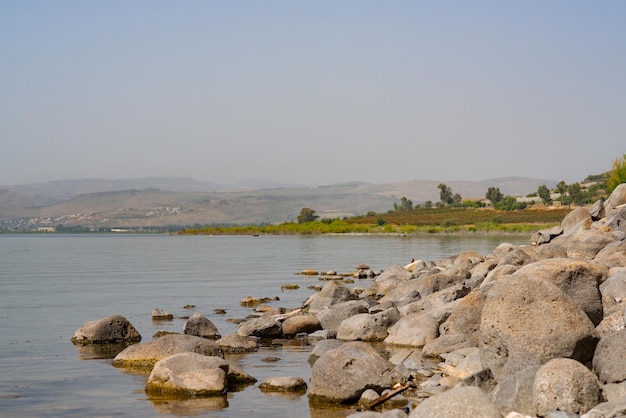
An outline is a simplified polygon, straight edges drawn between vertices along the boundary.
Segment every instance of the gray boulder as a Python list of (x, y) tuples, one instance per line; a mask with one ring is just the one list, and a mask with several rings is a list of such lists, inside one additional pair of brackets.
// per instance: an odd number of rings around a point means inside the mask
[(423, 298), (434, 293), (445, 289), (457, 284), (462, 284), (467, 279), (471, 278), (471, 273), (467, 269), (449, 268), (438, 273), (421, 277), (417, 279), (419, 284), (415, 289), (421, 296)]
[(626, 183), (622, 183), (615, 188), (609, 197), (604, 203), (604, 208), (607, 213), (612, 210), (616, 209), (622, 205), (626, 204)]
[(612, 276), (602, 283), (599, 288), (602, 298), (602, 303), (605, 316), (609, 316), (617, 311), (621, 311), (623, 314), (624, 307), (624, 303), (626, 300), (626, 272)]
[(345, 342), (334, 339), (327, 339), (325, 340), (321, 340), (316, 343), (309, 357), (308, 362), (311, 366), (326, 352), (332, 349), (338, 348)]
[(221, 334), (217, 328), (210, 320), (199, 313), (194, 313), (186, 322), (184, 328), (184, 334), (196, 336), (209, 339), (216, 340), (221, 338)]
[(521, 267), (512, 277), (517, 278), (524, 276), (536, 278), (548, 281), (556, 286), (571, 298), (579, 306), (583, 309), (595, 325), (599, 324), (603, 317), (602, 299), (599, 288), (608, 273), (606, 268), (596, 263), (583, 260), (574, 260), (565, 258), (543, 260)]
[(561, 227), (563, 228), (563, 235), (568, 236), (575, 232), (579, 230), (581, 224), (590, 224), (592, 220), (589, 210), (585, 207), (577, 207), (568, 213), (564, 218), (561, 223)]
[(283, 321), (282, 325), (282, 329), (283, 335), (288, 336), (293, 336), (300, 333), (306, 333), (308, 334), (322, 329), (321, 323), (318, 318), (314, 315), (296, 315), (288, 318)]
[(478, 345), (478, 337), (477, 333), (480, 328), (481, 318), (483, 306), (486, 299), (487, 294), (479, 289), (475, 289), (466, 296), (458, 301), (453, 308), (450, 315), (444, 323), (439, 327), (440, 334), (465, 334)]
[(329, 281), (319, 292), (309, 298), (305, 303), (305, 307), (309, 308), (307, 312), (316, 314), (325, 308), (332, 306), (345, 301), (359, 299), (358, 295), (354, 294), (349, 288), (336, 281)]
[(535, 259), (529, 254), (521, 248), (518, 248), (506, 256), (503, 261), (504, 264), (515, 266), (522, 266), (533, 262)]
[(626, 363), (624, 360), (626, 357), (626, 328), (615, 333), (604, 336), (598, 344), (593, 359), (593, 370), (596, 374), (602, 383), (619, 383), (626, 380)]
[(484, 367), (490, 368), (497, 381), (526, 367), (534, 365), (541, 365), (554, 358), (571, 358), (584, 362), (591, 360), (597, 341), (597, 335), (593, 324), (587, 315), (562, 291), (552, 284), (544, 280), (525, 276), (517, 277), (509, 276), (497, 280), (489, 292), (483, 308), (479, 336), (479, 347), (481, 351), (481, 360)]
[(72, 343), (77, 344), (91, 344), (128, 343), (133, 343), (141, 341), (141, 335), (127, 319), (121, 315), (112, 315), (96, 320), (87, 322), (77, 329), (71, 339)]
[(229, 368), (229, 363), (220, 357), (212, 357), (190, 352), (184, 352), (167, 357), (155, 363), (146, 385), (146, 393), (150, 396), (173, 398), (185, 398), (207, 396), (217, 396), (225, 394), (228, 388), (228, 381), (227, 376)]
[(406, 316), (401, 319), (388, 329), (388, 335), (384, 340), (385, 343), (391, 345), (412, 346), (420, 348), (429, 342), (435, 339), (439, 334), (439, 325), (437, 321), (428, 315), (419, 313)]
[(550, 411), (557, 410), (573, 414), (581, 414), (585, 413), (601, 401), (601, 394), (598, 380), (592, 372), (579, 362), (571, 359), (559, 358), (551, 360), (545, 364), (537, 371), (533, 386), (533, 400), (535, 412), (538, 416), (546, 416)]
[(414, 275), (410, 271), (400, 265), (396, 265), (389, 268), (380, 274), (375, 280), (373, 284), (364, 291), (363, 296), (378, 298), (385, 295), (390, 291), (411, 279)]
[(253, 352), (258, 350), (259, 345), (259, 341), (258, 337), (241, 336), (236, 333), (232, 333), (223, 337), (216, 341), (216, 342), (222, 349), (225, 353), (236, 353)]
[(626, 240), (623, 240), (610, 243), (607, 245), (596, 254), (594, 261), (601, 264), (610, 269), (610, 268), (626, 266)]
[(312, 365), (310, 384), (309, 397), (327, 402), (340, 403), (356, 402), (367, 388), (379, 392), (392, 386), (391, 369), (390, 363), (386, 360), (373, 348), (369, 344), (357, 341), (343, 344), (339, 347), (326, 352)]
[(590, 229), (592, 230), (582, 230), (574, 234), (564, 241), (564, 245), (567, 250), (568, 256), (570, 258), (578, 259), (593, 260), (600, 250), (601, 250), (611, 243), (615, 241), (615, 237), (609, 232)]
[(337, 331), (342, 321), (359, 313), (368, 313), (370, 305), (364, 300), (354, 300), (350, 301), (338, 303), (322, 310), (316, 315), (323, 329)]
[(537, 260), (542, 260), (556, 258), (567, 258), (567, 249), (561, 245), (556, 243), (547, 243), (547, 244), (539, 246), (536, 249), (534, 255)]
[(563, 234), (563, 229), (560, 225), (544, 230), (540, 230), (532, 234), (530, 240), (530, 245), (535, 246), (540, 246), (549, 243), (554, 238), (559, 236)]
[(173, 314), (168, 311), (158, 308), (154, 308), (152, 311), (152, 319), (155, 320), (172, 320), (174, 316), (173, 315)]
[(118, 367), (134, 369), (151, 369), (157, 361), (178, 353), (188, 352), (192, 352), (208, 356), (212, 356), (223, 357), (223, 351), (214, 341), (199, 337), (189, 335), (177, 334), (168, 334), (147, 343), (133, 345), (128, 347), (117, 355), (113, 361), (113, 366)]
[(415, 407), (408, 418), (460, 418), (464, 417), (471, 418), (477, 417), (486, 418), (502, 418), (498, 409), (491, 401), (484, 391), (477, 387), (469, 386), (458, 386), (451, 389), (427, 398)]
[(400, 314), (397, 309), (391, 308), (375, 314), (358, 314), (344, 320), (341, 324), (337, 332), (337, 339), (352, 341), (356, 340), (365, 341), (383, 341), (388, 335), (388, 329), (400, 319)]
[(270, 317), (266, 317), (254, 318), (241, 323), (237, 331), (237, 334), (244, 337), (252, 336), (254, 337), (265, 338), (278, 337), (282, 336), (282, 324), (279, 320), (279, 316), (272, 316)]
[(530, 415), (534, 415), (533, 391), (533, 387), (537, 371), (542, 367), (540, 366), (532, 366), (523, 369), (502, 379), (490, 393), (491, 398), (494, 403), (501, 411), (503, 415), (514, 411), (520, 413)]

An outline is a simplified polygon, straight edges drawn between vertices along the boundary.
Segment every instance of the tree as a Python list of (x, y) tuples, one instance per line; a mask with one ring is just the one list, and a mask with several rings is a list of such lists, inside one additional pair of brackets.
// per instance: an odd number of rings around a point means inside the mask
[(565, 195), (568, 190), (568, 186), (567, 185), (564, 181), (560, 181), (556, 186), (556, 191), (560, 194), (560, 198), (559, 199), (562, 205), (565, 203)]
[(568, 186), (568, 191), (571, 201), (579, 205), (583, 203), (584, 196), (582, 190), (582, 189), (579, 183), (575, 183)]
[(550, 190), (545, 185), (541, 185), (538, 189), (538, 195), (541, 199), (544, 205), (545, 205), (551, 202)]
[(413, 202), (407, 198), (403, 196), (401, 199), (401, 202), (399, 206), (397, 203), (394, 203), (394, 210), (397, 211), (411, 211), (413, 208)]
[(504, 197), (502, 193), (500, 192), (499, 188), (493, 187), (489, 187), (486, 193), (486, 199), (488, 199), (494, 206), (495, 208), (496, 203), (502, 201)]
[(302, 224), (303, 223), (314, 221), (320, 216), (316, 215), (316, 211), (309, 208), (302, 208), (300, 213), (297, 218), (298, 222), (298, 223)]
[(440, 201), (444, 204), (449, 204), (453, 203), (453, 198), (452, 189), (448, 186), (442, 183), (441, 183), (437, 186), (440, 190)]
[(609, 194), (619, 185), (626, 182), (626, 152), (621, 159), (617, 158), (613, 161), (612, 169), (606, 174), (606, 178), (607, 190)]
[(425, 209), (431, 209), (432, 207), (432, 201), (428, 200), (426, 201), (425, 201), (424, 205)]

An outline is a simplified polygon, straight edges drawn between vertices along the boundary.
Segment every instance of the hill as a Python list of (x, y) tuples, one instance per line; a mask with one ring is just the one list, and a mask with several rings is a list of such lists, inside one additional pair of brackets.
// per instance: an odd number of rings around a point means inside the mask
[[(246, 181), (247, 186), (255, 184), (271, 187), (260, 189), (248, 189), (243, 185), (221, 185), (182, 178), (154, 178), (118, 180), (90, 179), (57, 181), (45, 183), (0, 188), (0, 224), (5, 228), (20, 228), (31, 229), (38, 226), (80, 225), (92, 228), (111, 227), (135, 227), (206, 224), (250, 224), (277, 223), (296, 219), (302, 207), (310, 207), (323, 217), (344, 217), (364, 214), (368, 212), (387, 212), (403, 195), (417, 204), (429, 200), (435, 202), (439, 200), (438, 181), (418, 180), (394, 183), (372, 184), (359, 181), (315, 187), (288, 185), (277, 187), (275, 183)], [(497, 187), (506, 195), (525, 195), (535, 191), (542, 183), (554, 188), (556, 181), (515, 177), (509, 177), (478, 182), (452, 181), (445, 183), (465, 198), (483, 198), (488, 187)]]

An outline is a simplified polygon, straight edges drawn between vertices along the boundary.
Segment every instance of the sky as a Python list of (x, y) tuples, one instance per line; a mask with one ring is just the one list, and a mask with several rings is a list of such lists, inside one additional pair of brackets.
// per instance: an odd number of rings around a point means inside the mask
[(314, 186), (359, 180), (374, 183), (420, 180), (475, 181), (512, 176), (575, 182), (610, 169), (612, 162), (626, 151), (626, 3), (620, 0), (438, 1), (307, 1), (19, 0), (0, 0), (0, 185), (89, 178), (184, 177), (226, 185), (249, 179)]

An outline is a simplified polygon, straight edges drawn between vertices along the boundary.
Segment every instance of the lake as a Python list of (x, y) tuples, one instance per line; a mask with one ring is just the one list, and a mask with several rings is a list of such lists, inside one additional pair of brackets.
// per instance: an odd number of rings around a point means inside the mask
[[(0, 416), (123, 416), (144, 417), (157, 415), (216, 417), (257, 416), (261, 417), (332, 416), (333, 411), (310, 409), (307, 396), (266, 395), (257, 388), (269, 376), (300, 376), (308, 382), (311, 370), (307, 360), (312, 348), (282, 340), (255, 353), (227, 357), (257, 379), (258, 383), (238, 392), (229, 393), (225, 402), (203, 399), (174, 402), (151, 401), (144, 392), (147, 375), (127, 372), (113, 367), (110, 359), (98, 359), (74, 346), (69, 339), (83, 323), (114, 314), (121, 314), (131, 321), (147, 343), (157, 331), (182, 332), (186, 320), (181, 318), (198, 312), (209, 318), (224, 336), (237, 331), (237, 326), (227, 319), (244, 318), (254, 311), (239, 304), (246, 296), (280, 298), (268, 305), (295, 308), (314, 293), (307, 286), (325, 284), (316, 277), (294, 274), (304, 270), (350, 272), (363, 262), (376, 271), (398, 264), (405, 265), (413, 259), (436, 260), (472, 249), (486, 256), (502, 241), (518, 245), (529, 242), (527, 236), (493, 236), (483, 235), (403, 237), (394, 236), (190, 236), (105, 234), (101, 235), (0, 235)], [(176, 317), (170, 321), (152, 321), (151, 314), (154, 308), (166, 309)], [(353, 286), (365, 288), (371, 284), (369, 280), (357, 280)], [(282, 284), (300, 285), (298, 290), (281, 290)], [(226, 315), (214, 314), (215, 309), (226, 309)], [(274, 362), (264, 361), (269, 357), (279, 358)]]

